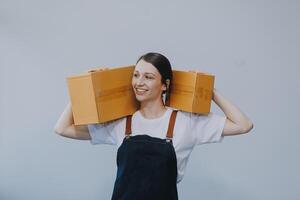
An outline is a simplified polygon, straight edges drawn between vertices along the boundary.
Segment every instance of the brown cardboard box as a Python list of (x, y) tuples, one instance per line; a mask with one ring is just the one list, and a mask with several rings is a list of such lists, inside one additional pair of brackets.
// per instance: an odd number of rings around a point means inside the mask
[(214, 76), (210, 74), (202, 72), (190, 72), (175, 70), (173, 70), (173, 82), (171, 88), (170, 101), (166, 103), (169, 106), (181, 110), (194, 113), (204, 114), (208, 114), (210, 111), (212, 95), (213, 90), (214, 86)]
[(135, 95), (132, 89), (131, 82), (134, 66), (121, 67), (104, 70), (98, 70), (67, 78), (68, 87), (72, 108), (75, 126), (76, 125), (100, 123), (120, 118), (134, 113), (138, 108), (138, 103), (135, 98)]
[[(134, 68), (134, 64), (130, 66), (113, 68), (106, 70), (97, 70), (92, 72), (70, 77), (67, 78), (69, 93), (71, 101), (74, 120), (75, 125), (99, 123), (105, 122), (127, 116), (132, 114), (138, 109), (139, 105), (132, 90), (131, 81)], [(207, 114), (210, 112), (212, 93), (214, 86), (214, 76), (206, 73), (187, 72), (185, 71), (173, 70), (173, 80), (170, 97), (170, 101), (166, 103), (166, 105), (183, 111), (203, 114)]]

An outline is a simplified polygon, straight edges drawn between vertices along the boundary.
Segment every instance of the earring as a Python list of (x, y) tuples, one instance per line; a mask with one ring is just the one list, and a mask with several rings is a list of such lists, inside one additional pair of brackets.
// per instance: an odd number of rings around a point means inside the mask
[(164, 94), (162, 94), (164, 106), (166, 103), (166, 93)]

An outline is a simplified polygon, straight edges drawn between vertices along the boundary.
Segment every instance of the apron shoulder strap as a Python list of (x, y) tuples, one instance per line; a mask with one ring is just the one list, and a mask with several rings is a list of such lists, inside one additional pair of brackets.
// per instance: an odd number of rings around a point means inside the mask
[(132, 115), (130, 115), (126, 117), (126, 128), (125, 135), (128, 136), (131, 134), (131, 120), (132, 122), (131, 118), (132, 120)]
[[(172, 138), (173, 136), (173, 131), (175, 123), (176, 117), (178, 111), (177, 110), (173, 110), (169, 121), (169, 124), (167, 132), (167, 138)], [(130, 115), (126, 117), (126, 128), (125, 135), (128, 136), (130, 135), (132, 131), (131, 130), (132, 115)]]
[(173, 136), (173, 131), (175, 123), (176, 117), (178, 111), (177, 110), (173, 110), (169, 121), (169, 124), (167, 132), (167, 138), (172, 138)]

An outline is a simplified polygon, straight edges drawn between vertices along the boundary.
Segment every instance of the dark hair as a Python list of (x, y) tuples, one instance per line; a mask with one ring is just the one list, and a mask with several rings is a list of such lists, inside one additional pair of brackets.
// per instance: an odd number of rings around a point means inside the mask
[[(163, 55), (159, 53), (151, 52), (150, 52), (143, 55), (138, 59), (136, 63), (137, 63), (141, 60), (143, 60), (151, 64), (156, 67), (157, 71), (158, 70), (162, 77), (162, 80), (161, 78), (162, 83), (166, 85), (167, 90), (163, 92), (163, 94), (166, 93), (166, 103), (169, 99), (169, 97), (171, 88), (172, 78), (173, 78), (172, 73), (172, 68), (170, 63), (168, 59)], [(167, 80), (169, 80), (169, 84), (167, 84)]]

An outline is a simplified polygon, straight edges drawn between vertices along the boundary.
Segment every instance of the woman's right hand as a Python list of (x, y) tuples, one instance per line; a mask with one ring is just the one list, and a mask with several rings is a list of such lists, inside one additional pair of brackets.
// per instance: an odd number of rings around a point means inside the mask
[(88, 73), (100, 71), (108, 70), (110, 68), (104, 67), (98, 67), (100, 68), (96, 68), (90, 69), (87, 71)]

